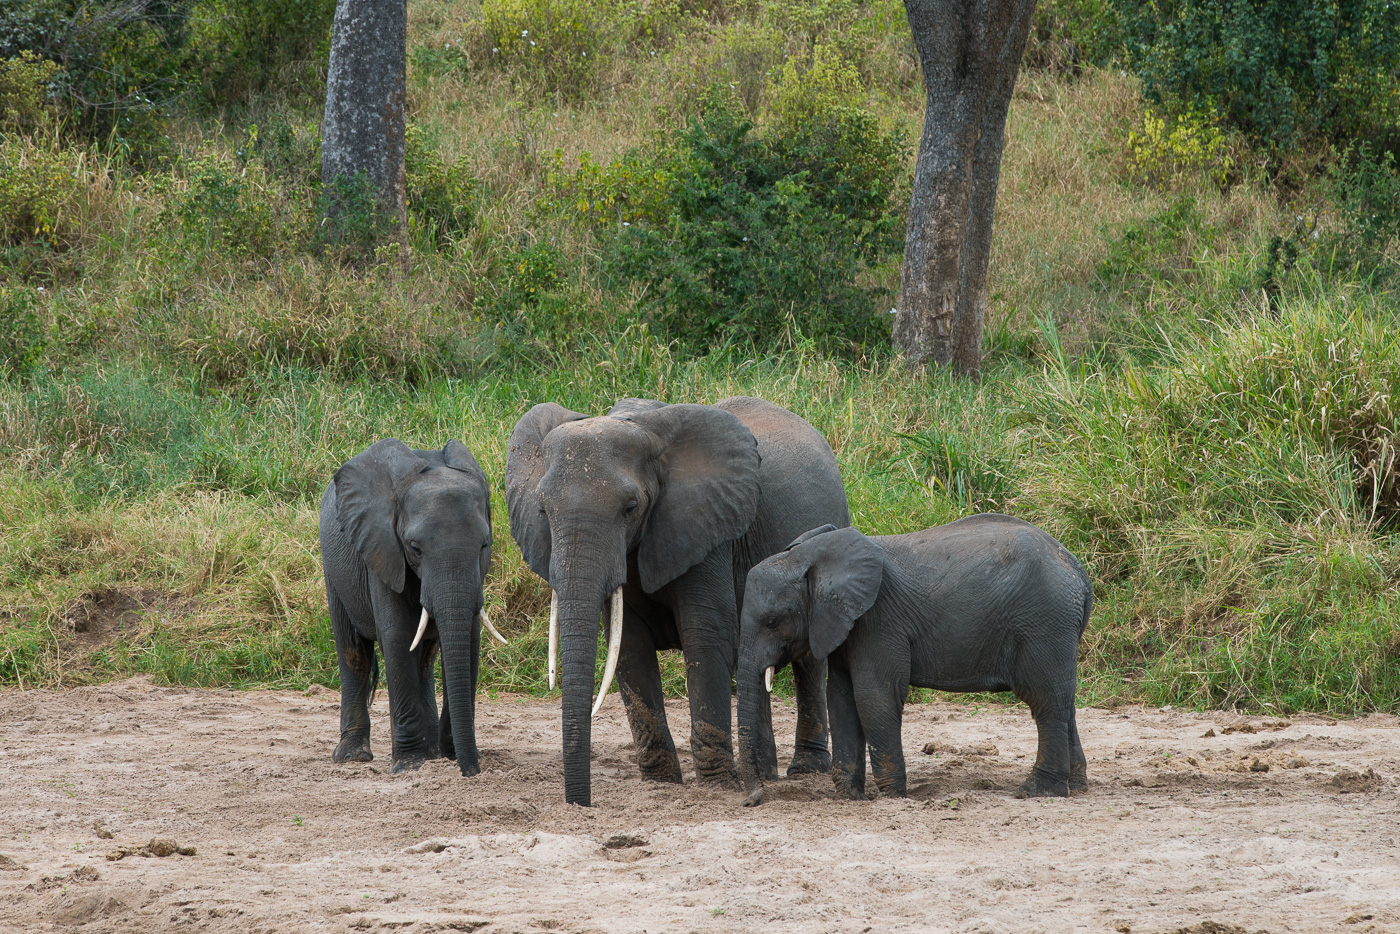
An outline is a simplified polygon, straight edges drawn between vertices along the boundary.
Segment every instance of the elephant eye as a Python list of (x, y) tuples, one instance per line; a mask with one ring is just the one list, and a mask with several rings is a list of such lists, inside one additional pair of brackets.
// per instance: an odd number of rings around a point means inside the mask
[(779, 621), (777, 617), (770, 616), (765, 618), (763, 621), (763, 625), (767, 628), (771, 629), (775, 629), (778, 627)]
[(625, 508), (625, 513), (632, 514), (638, 508), (638, 501), (634, 499), (628, 502)]
[(409, 548), (415, 556), (421, 556), (422, 552), (420, 544), (415, 541), (409, 541)]

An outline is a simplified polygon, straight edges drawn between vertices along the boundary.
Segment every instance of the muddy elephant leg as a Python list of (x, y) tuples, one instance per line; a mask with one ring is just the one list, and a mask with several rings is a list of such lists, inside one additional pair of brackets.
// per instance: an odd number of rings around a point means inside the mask
[(891, 678), (887, 667), (877, 671), (852, 671), (854, 695), (860, 721), (868, 744), (872, 771), (877, 785), (884, 796), (902, 797), (907, 795), (906, 770), (901, 734), (903, 705), (908, 693), (908, 676)]
[(429, 758), (439, 755), (436, 731), (437, 715), (435, 702), (431, 711), (423, 707), (423, 691), (420, 685), (418, 660), (408, 647), (416, 630), (420, 608), (372, 581), (371, 592), (380, 647), (385, 663), (393, 741), (390, 771), (394, 773), (417, 769)]
[(789, 777), (800, 774), (829, 772), (831, 768), (831, 756), (829, 751), (828, 722), (825, 684), (826, 680), (826, 659), (819, 661), (808, 656), (792, 663), (798, 714), (794, 754), (787, 772)]
[(328, 591), (328, 598), (333, 636), (335, 641), (341, 684), (340, 739), (332, 757), (336, 762), (373, 760), (370, 744), (369, 701), (377, 680), (378, 664), (373, 641), (363, 637), (356, 631), (343, 605), (336, 596)]
[(649, 780), (676, 783), (682, 783), (682, 774), (673, 739), (667, 723), (662, 686), (654, 637), (647, 623), (632, 611), (626, 609), (617, 673), (617, 679), (634, 740), (638, 767), (643, 777)]
[(437, 726), (439, 721), (436, 697), (436, 679), (435, 664), (440, 644), (435, 636), (426, 636), (416, 651), (416, 673), (419, 692), (418, 704), (424, 715), (425, 748), (427, 752), (427, 758), (436, 758), (442, 756), (439, 730)]
[(738, 623), (730, 545), (721, 545), (673, 584), (674, 612), (684, 654), (691, 719), (691, 748), (697, 776), (702, 781), (719, 783), (738, 789), (740, 785), (734, 760), (732, 740), (732, 689), (738, 637)]
[(831, 728), (832, 758), (832, 778), (838, 797), (860, 800), (865, 799), (865, 777), (866, 743), (857, 709), (849, 670), (839, 666), (829, 666), (827, 674), (827, 697)]

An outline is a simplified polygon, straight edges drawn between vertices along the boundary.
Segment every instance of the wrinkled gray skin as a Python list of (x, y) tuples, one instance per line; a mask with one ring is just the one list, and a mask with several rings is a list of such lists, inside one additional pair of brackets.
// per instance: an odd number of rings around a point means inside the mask
[[(833, 453), (819, 433), (799, 417), (766, 401), (740, 397), (709, 406), (626, 399), (617, 403), (607, 416), (589, 418), (551, 403), (538, 404), (517, 423), (508, 450), (506, 480), (511, 530), (532, 570), (549, 581), (559, 600), (565, 797), (571, 803), (590, 805), (590, 719), (600, 614), (614, 589), (623, 586), (625, 610), (617, 679), (633, 734), (640, 771), (645, 778), (680, 783), (680, 765), (666, 720), (656, 652), (679, 648), (685, 655), (692, 730), (691, 749), (699, 778), (738, 786), (731, 737), (731, 688), (738, 644), (738, 610), (748, 569), (815, 524), (850, 522), (847, 502)], [(798, 700), (797, 743), (789, 773), (829, 770), (823, 664), (808, 657), (794, 661)], [(769, 707), (755, 717), (760, 736), (751, 768), (768, 777), (777, 774)]]
[[(474, 698), (479, 666), (482, 585), (489, 566), (492, 543), (488, 483), (477, 461), (460, 442), (451, 441), (441, 450), (415, 451), (396, 439), (384, 439), (345, 463), (323, 494), (320, 524), (323, 569), (341, 679), (341, 738), (332, 758), (336, 761), (371, 761), (368, 704), (378, 676), (375, 641), (385, 660), (392, 727), (392, 773), (417, 768), (428, 758), (455, 758), (463, 775), (476, 775), (480, 770), (474, 728)], [(434, 661), (440, 644), (445, 692), (440, 721), (436, 706)], [(424, 608), (431, 614), (427, 631), (416, 650), (409, 651)]]
[[(1036, 763), (1017, 796), (1061, 796), (1087, 788), (1086, 763), (1075, 721), (1078, 646), (1092, 607), (1092, 586), (1081, 563), (1051, 536), (1022, 520), (986, 513), (906, 535), (867, 537), (854, 529), (816, 528), (750, 571), (742, 614), (739, 676), (739, 743), (761, 728), (758, 708), (767, 706), (763, 670), (805, 652), (828, 662), (827, 693), (832, 741), (833, 779), (840, 796), (864, 798), (866, 747), (881, 794), (905, 796), (906, 774), (901, 739), (902, 710), (910, 685), (952, 692), (1011, 691), (1028, 704), (1040, 735)], [(763, 799), (756, 775), (743, 774), (750, 805)]]

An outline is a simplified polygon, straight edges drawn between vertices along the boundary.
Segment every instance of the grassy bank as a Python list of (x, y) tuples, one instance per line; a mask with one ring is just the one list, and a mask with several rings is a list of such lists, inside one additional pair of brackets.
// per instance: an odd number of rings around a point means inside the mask
[[(1251, 164), (1248, 147), (1226, 134), (1209, 147), (1143, 143), (1146, 108), (1136, 81), (1114, 70), (1025, 72), (1012, 105), (998, 207), (983, 381), (909, 375), (879, 336), (898, 283), (901, 220), (923, 96), (897, 4), (773, 32), (762, 9), (618, 25), (587, 76), (528, 59), (497, 62), (484, 41), (492, 4), (412, 3), (410, 103), (415, 129), (409, 276), (390, 254), (364, 273), (348, 274), (316, 247), (317, 101), (273, 93), (215, 113), (194, 109), (169, 121), (169, 151), (148, 164), (50, 130), (4, 134), (0, 159), (41, 188), (50, 228), (43, 239), (4, 231), (0, 293), (0, 685), (69, 686), (145, 672), (163, 682), (240, 686), (336, 683), (317, 549), (315, 508), (335, 466), (384, 435), (431, 447), (456, 436), (474, 451), (497, 488), (488, 610), (513, 643), (485, 650), (484, 689), (544, 693), (546, 587), (526, 569), (508, 533), (501, 485), (506, 441), (516, 419), (538, 400), (599, 413), (623, 395), (708, 403), (739, 393), (766, 397), (817, 425), (837, 451), (858, 527), (873, 534), (908, 531), (991, 509), (1038, 522), (1083, 558), (1095, 579), (1097, 607), (1083, 647), (1083, 698), (1258, 710), (1400, 711), (1400, 496), (1396, 465), (1400, 308), (1392, 284), (1400, 243), (1385, 241), (1360, 261), (1344, 209), (1317, 176), (1300, 189)], [(658, 256), (690, 276), (664, 243), (626, 239), (677, 198), (708, 198), (696, 117), (713, 87), (755, 124), (748, 164), (791, 169), (780, 143), (784, 116), (835, 99), (845, 153), (887, 197), (860, 230), (861, 258), (839, 283), (797, 267), (741, 296), (767, 328), (757, 343), (724, 333), (703, 346), (629, 269)], [(780, 189), (797, 207), (775, 215), (767, 189), (746, 192), (790, 241), (845, 244), (853, 229), (835, 223), (796, 171)], [(834, 336), (818, 329), (812, 287), (868, 317)], [(817, 68), (817, 38), (840, 49), (849, 70)], [(665, 666), (668, 690), (684, 690), (678, 658)]]

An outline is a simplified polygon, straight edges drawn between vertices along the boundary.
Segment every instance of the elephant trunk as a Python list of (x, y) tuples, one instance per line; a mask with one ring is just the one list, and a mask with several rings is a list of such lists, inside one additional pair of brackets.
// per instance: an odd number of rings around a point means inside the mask
[(481, 586), (465, 583), (450, 585), (439, 592), (434, 615), (437, 622), (441, 646), (445, 696), (450, 722), (452, 740), (461, 774), (465, 777), (479, 773), (479, 760), (474, 728), (475, 698), (479, 667), (481, 633), (478, 624), (481, 602)]
[(559, 619), (561, 666), (563, 751), (566, 803), (591, 806), (591, 711), (596, 665), (597, 641), (602, 598), (577, 600), (562, 595), (559, 602)]
[(736, 762), (740, 780), (746, 792), (753, 793), (761, 787), (761, 777), (758, 769), (761, 745), (765, 736), (762, 713), (770, 705), (765, 686), (765, 662), (755, 659), (751, 653), (747, 655), (741, 653), (741, 663), (736, 674), (738, 701)]

